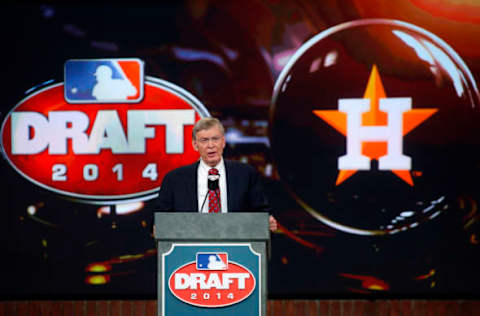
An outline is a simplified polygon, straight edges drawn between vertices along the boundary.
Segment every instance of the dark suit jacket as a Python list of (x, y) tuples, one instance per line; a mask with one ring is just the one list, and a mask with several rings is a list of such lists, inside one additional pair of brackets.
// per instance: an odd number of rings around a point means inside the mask
[[(270, 212), (267, 200), (264, 194), (258, 175), (252, 167), (246, 164), (227, 160), (224, 160), (226, 172), (228, 212), (253, 212), (257, 211)], [(175, 169), (166, 174), (163, 180), (159, 194), (154, 207), (156, 212), (168, 212), (172, 211), (185, 212), (198, 212), (197, 189), (197, 170), (199, 162)]]

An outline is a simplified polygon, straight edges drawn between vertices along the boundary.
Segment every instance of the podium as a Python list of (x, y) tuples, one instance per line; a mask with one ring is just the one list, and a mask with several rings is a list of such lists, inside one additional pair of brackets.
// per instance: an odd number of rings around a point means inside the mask
[(211, 214), (175, 212), (171, 213), (155, 213), (154, 224), (158, 255), (158, 316), (180, 315), (184, 316), (197, 315), (211, 316), (224, 315), (235, 316), (266, 315), (267, 289), (267, 257), (270, 247), (269, 213), (221, 213)]

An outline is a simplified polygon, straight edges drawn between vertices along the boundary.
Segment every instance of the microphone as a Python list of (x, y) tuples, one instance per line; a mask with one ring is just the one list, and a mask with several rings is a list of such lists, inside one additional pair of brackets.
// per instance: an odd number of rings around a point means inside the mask
[(219, 174), (215, 175), (211, 174), (213, 175), (208, 175), (208, 189), (211, 190), (217, 190), (219, 187), (219, 179), (220, 175)]
[(202, 205), (200, 209), (200, 213), (202, 211), (207, 198), (209, 195), (210, 190), (217, 191), (215, 190), (219, 189), (219, 179), (220, 175), (218, 174), (216, 175), (210, 174), (207, 176), (208, 180), (208, 190), (202, 203)]

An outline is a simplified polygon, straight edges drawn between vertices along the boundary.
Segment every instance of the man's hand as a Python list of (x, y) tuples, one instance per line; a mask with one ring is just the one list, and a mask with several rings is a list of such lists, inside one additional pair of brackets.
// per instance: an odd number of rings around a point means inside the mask
[(272, 232), (276, 230), (277, 230), (278, 226), (277, 228), (277, 222), (275, 218), (271, 215), (270, 214), (269, 221), (269, 228)]

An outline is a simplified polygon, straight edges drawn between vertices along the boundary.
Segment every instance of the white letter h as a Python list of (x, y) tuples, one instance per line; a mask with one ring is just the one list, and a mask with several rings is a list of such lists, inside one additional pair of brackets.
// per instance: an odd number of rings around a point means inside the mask
[(347, 136), (346, 134), (347, 154), (338, 158), (338, 168), (341, 170), (370, 170), (370, 158), (361, 154), (362, 146), (362, 142), (387, 142), (387, 155), (383, 156), (379, 158), (379, 170), (411, 170), (411, 158), (407, 156), (403, 155), (403, 113), (410, 110), (412, 101), (411, 98), (382, 98), (379, 102), (379, 109), (387, 113), (388, 117), (386, 126), (362, 126), (362, 114), (370, 110), (370, 99), (361, 98), (354, 98), (350, 99), (339, 99), (339, 111), (346, 113), (347, 117)]

